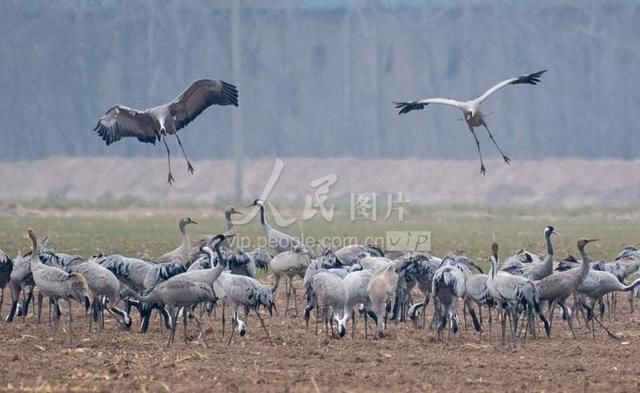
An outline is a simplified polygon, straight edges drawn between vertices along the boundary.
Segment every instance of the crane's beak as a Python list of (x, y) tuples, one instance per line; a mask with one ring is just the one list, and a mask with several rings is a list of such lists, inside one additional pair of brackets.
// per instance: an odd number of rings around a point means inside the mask
[(198, 224), (198, 222), (191, 220), (190, 223), (194, 224)]
[(551, 235), (561, 235), (559, 233), (554, 230), (554, 231), (551, 232)]
[(243, 215), (244, 214), (240, 211), (234, 208), (232, 211), (233, 214)]
[(587, 243), (594, 242), (598, 241), (600, 239), (589, 239), (588, 238)]

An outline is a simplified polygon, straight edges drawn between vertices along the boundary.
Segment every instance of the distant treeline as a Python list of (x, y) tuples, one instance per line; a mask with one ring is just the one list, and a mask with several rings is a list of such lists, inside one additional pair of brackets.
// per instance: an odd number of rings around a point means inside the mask
[[(640, 136), (640, 22), (640, 6), (637, 2), (561, 1), (524, 2), (480, 1), (334, 1), (324, 4), (318, 1), (140, 1), (118, 0), (85, 1), (3, 0), (0, 7), (0, 160), (25, 160), (59, 155), (86, 156), (117, 154), (162, 157), (163, 149), (125, 139), (108, 148), (91, 130), (102, 113), (116, 103), (142, 108), (172, 100), (190, 81), (201, 78), (223, 79), (239, 86), (240, 108), (211, 108), (189, 126), (182, 141), (193, 158), (224, 158), (232, 156), (232, 111), (241, 110), (243, 152), (247, 157), (410, 157), (455, 159), (476, 157), (475, 146), (459, 113), (445, 107), (432, 107), (398, 117), (391, 101), (434, 96), (469, 99), (504, 78), (549, 68), (540, 86), (513, 86), (487, 101), (488, 124), (508, 155), (515, 159), (571, 156), (636, 158)], [(238, 67), (233, 70), (233, 21), (238, 20)], [(480, 133), (487, 156), (494, 153), (484, 133)], [(239, 18), (233, 17), (235, 3), (239, 5)]]

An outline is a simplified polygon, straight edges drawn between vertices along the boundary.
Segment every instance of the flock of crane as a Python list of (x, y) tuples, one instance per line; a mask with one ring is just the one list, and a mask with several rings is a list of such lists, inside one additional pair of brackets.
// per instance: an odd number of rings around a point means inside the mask
[[(248, 314), (252, 310), (260, 322), (267, 339), (272, 342), (261, 311), (278, 312), (274, 296), (281, 280), (285, 280), (286, 303), (283, 315), (291, 311), (298, 318), (297, 295), (292, 281), (297, 277), (303, 278), (306, 304), (302, 315), (307, 327), (315, 307), (316, 333), (321, 322), (327, 335), (338, 338), (345, 336), (349, 321), (355, 336), (357, 312), (364, 318), (364, 335), (368, 337), (368, 320), (374, 321), (378, 338), (384, 338), (387, 320), (410, 321), (417, 327), (426, 327), (426, 309), (430, 302), (435, 306), (431, 326), (435, 326), (438, 338), (448, 325), (452, 335), (458, 331), (458, 308), (469, 314), (481, 341), (485, 326), (481, 311), (485, 308), (491, 337), (493, 316), (500, 315), (503, 343), (509, 321), (512, 346), (516, 346), (519, 337), (538, 334), (541, 326), (547, 336), (551, 335), (555, 309), (557, 305), (573, 336), (573, 315), (582, 315), (594, 338), (596, 321), (611, 337), (617, 337), (604, 326), (603, 317), (608, 303), (608, 313), (615, 311), (615, 292), (630, 291), (633, 310), (634, 289), (640, 284), (640, 250), (633, 247), (624, 248), (613, 262), (591, 261), (585, 248), (593, 239), (578, 240), (577, 247), (582, 259), (555, 260), (552, 242), (554, 227), (545, 227), (546, 255), (542, 257), (523, 249), (500, 264), (498, 244), (491, 246), (491, 268), (487, 275), (470, 257), (452, 254), (441, 258), (426, 253), (389, 251), (385, 253), (377, 245), (349, 245), (337, 250), (323, 249), (316, 258), (313, 250), (296, 239), (270, 226), (265, 217), (264, 201), (257, 199), (252, 205), (260, 209), (260, 220), (267, 241), (275, 256), (261, 247), (251, 251), (234, 248), (232, 238), (237, 235), (232, 216), (243, 213), (232, 207), (225, 209), (226, 228), (223, 233), (205, 237), (192, 246), (186, 227), (196, 222), (186, 216), (178, 222), (183, 242), (174, 250), (154, 260), (146, 260), (118, 255), (97, 255), (87, 260), (50, 249), (46, 239), (39, 240), (33, 229), (27, 229), (32, 251), (13, 260), (0, 250), (0, 289), (9, 288), (12, 303), (5, 320), (10, 323), (17, 316), (27, 317), (30, 300), (37, 294), (37, 310), (33, 316), (40, 323), (43, 297), (49, 297), (49, 320), (55, 334), (63, 312), (59, 301), (66, 301), (68, 306), (68, 341), (72, 341), (72, 302), (80, 303), (92, 329), (92, 323), (99, 323), (104, 330), (105, 310), (124, 330), (132, 327), (131, 309), (136, 308), (140, 315), (140, 331), (147, 332), (153, 311), (157, 310), (170, 334), (168, 346), (174, 341), (179, 318), (183, 319), (185, 343), (188, 339), (187, 328), (189, 320), (195, 320), (201, 344), (207, 346), (206, 335), (202, 328), (202, 315), (221, 308), (223, 336), (225, 323), (225, 307), (231, 308), (232, 326), (228, 341), (230, 345), (236, 332), (241, 336), (246, 335)], [(269, 269), (273, 278), (271, 286), (256, 280), (256, 269)], [(623, 283), (635, 276), (630, 286)], [(518, 329), (520, 320), (526, 323)]]

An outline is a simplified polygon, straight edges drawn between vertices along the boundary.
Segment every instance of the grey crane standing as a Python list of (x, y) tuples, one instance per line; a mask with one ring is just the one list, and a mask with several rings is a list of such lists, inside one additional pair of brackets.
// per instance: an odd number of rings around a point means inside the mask
[(400, 271), (407, 268), (414, 262), (411, 258), (394, 262), (374, 273), (368, 284), (367, 290), (371, 306), (371, 311), (376, 315), (377, 333), (379, 338), (384, 337), (384, 332), (386, 328), (387, 314), (388, 307), (393, 304), (395, 299), (399, 276)]
[(238, 93), (235, 86), (220, 80), (209, 80), (205, 79), (195, 81), (173, 101), (150, 109), (140, 110), (121, 105), (117, 105), (109, 109), (100, 119), (93, 130), (99, 134), (108, 146), (124, 137), (135, 137), (141, 142), (154, 144), (161, 139), (167, 151), (168, 165), (168, 182), (170, 186), (174, 180), (171, 171), (170, 151), (165, 139), (166, 135), (175, 135), (187, 163), (189, 172), (193, 174), (193, 168), (186, 155), (177, 131), (186, 126), (211, 105), (231, 105), (238, 106)]
[[(314, 307), (314, 303), (318, 305), (318, 310), (322, 309), (322, 318), (325, 328), (325, 332), (328, 337), (329, 334), (329, 324), (331, 324), (331, 330), (333, 333), (333, 319), (338, 323), (338, 333), (339, 337), (343, 337), (346, 331), (344, 323), (343, 314), (347, 300), (347, 292), (342, 279), (336, 275), (326, 271), (320, 271), (313, 275), (306, 285), (306, 289), (308, 302), (304, 312), (304, 318), (307, 323), (310, 317), (310, 312)], [(316, 321), (316, 335), (318, 325)]]
[(277, 254), (269, 263), (269, 267), (273, 275), (272, 291), (275, 294), (281, 279), (285, 277), (285, 288), (286, 302), (284, 315), (286, 316), (289, 310), (290, 298), (293, 294), (295, 316), (298, 317), (297, 306), (297, 301), (295, 288), (292, 283), (293, 278), (298, 277), (303, 278), (307, 268), (311, 261), (310, 256), (305, 252), (299, 250), (295, 251), (287, 251)]
[(399, 114), (407, 113), (413, 110), (420, 110), (430, 104), (441, 104), (451, 106), (457, 108), (463, 112), (464, 118), (472, 135), (475, 140), (481, 164), (480, 172), (484, 175), (486, 171), (483, 161), (479, 143), (474, 128), (482, 126), (485, 128), (491, 140), (498, 150), (504, 159), (505, 163), (509, 164), (510, 160), (503, 152), (498, 145), (488, 128), (483, 114), (480, 107), (483, 101), (500, 89), (509, 85), (524, 84), (536, 85), (540, 82), (540, 78), (546, 70), (542, 70), (534, 73), (505, 80), (488, 89), (484, 94), (470, 101), (462, 102), (450, 99), (440, 98), (431, 98), (408, 102), (395, 102), (396, 108), (400, 109)]
[[(482, 340), (482, 334), (483, 330), (482, 321), (482, 307), (486, 306), (488, 310), (489, 334), (490, 340), (492, 335), (492, 309), (495, 304), (495, 302), (488, 288), (487, 283), (489, 278), (488, 274), (475, 274), (467, 277), (465, 284), (464, 307), (468, 310), (471, 315), (475, 330), (479, 333), (480, 340)], [(478, 317), (476, 317), (473, 307), (474, 302), (478, 307)]]
[(416, 324), (417, 324), (418, 313), (422, 310), (422, 326), (424, 329), (424, 321), (426, 314), (424, 311), (428, 305), (431, 298), (433, 276), (442, 261), (425, 254), (418, 254), (414, 259), (415, 261), (413, 265), (406, 270), (416, 281), (418, 288), (423, 293), (423, 298), (421, 302), (414, 303), (409, 307), (408, 314), (409, 318)]
[[(609, 272), (591, 269), (582, 283), (577, 286), (577, 293), (587, 297), (592, 301), (589, 305), (582, 303), (588, 312), (588, 318), (591, 319), (592, 324), (591, 328), (593, 337), (595, 340), (595, 333), (594, 320), (600, 324), (611, 337), (618, 338), (611, 333), (597, 317), (594, 312), (595, 302), (602, 302), (602, 297), (610, 293), (631, 291), (640, 284), (640, 278), (635, 280), (632, 284), (628, 285), (622, 284), (615, 275)], [(589, 259), (584, 247), (587, 244), (578, 242), (579, 250), (584, 261)]]
[(286, 251), (293, 251), (297, 249), (301, 249), (309, 251), (308, 248), (302, 245), (299, 240), (272, 227), (265, 219), (265, 210), (264, 201), (260, 199), (255, 199), (251, 206), (257, 206), (260, 210), (260, 220), (263, 227), (268, 245), (274, 249), (279, 253)]
[[(550, 335), (550, 326), (543, 314), (540, 305), (540, 295), (534, 282), (523, 277), (498, 270), (498, 265), (499, 259), (498, 252), (499, 248), (497, 243), (493, 243), (491, 249), (491, 268), (487, 282), (487, 286), (492, 297), (508, 314), (511, 326), (512, 344), (515, 348), (517, 339), (517, 323), (520, 311), (519, 307), (522, 305), (526, 306), (531, 317), (531, 312), (535, 311), (543, 322), (546, 334)], [(502, 323), (502, 335), (504, 343), (505, 329), (505, 319), (503, 316)]]
[[(56, 303), (61, 299), (67, 300), (68, 305), (69, 317), (69, 344), (72, 340), (72, 336), (71, 323), (72, 319), (71, 300), (84, 304), (85, 300), (90, 297), (90, 291), (86, 281), (82, 275), (77, 273), (67, 273), (59, 268), (47, 266), (41, 263), (38, 256), (38, 248), (37, 239), (32, 228), (28, 228), (27, 233), (32, 243), (32, 252), (30, 260), (30, 265), (34, 281), (41, 294), (50, 298)], [(55, 318), (55, 325), (57, 325), (57, 318)]]
[(432, 293), (435, 300), (436, 298), (439, 308), (440, 320), (437, 326), (437, 333), (439, 337), (441, 332), (446, 326), (447, 320), (450, 320), (450, 330), (453, 334), (457, 333), (458, 327), (458, 318), (456, 308), (456, 302), (458, 298), (462, 298), (465, 293), (465, 282), (467, 277), (470, 273), (466, 265), (457, 263), (453, 257), (447, 255), (443, 260), (439, 268), (435, 271), (432, 284)]
[(544, 231), (545, 240), (547, 249), (547, 254), (542, 262), (534, 262), (524, 265), (520, 271), (524, 277), (534, 281), (543, 279), (553, 273), (553, 261), (554, 255), (551, 237), (553, 234), (557, 234), (554, 230), (553, 226), (547, 226)]
[(91, 330), (91, 321), (97, 320), (100, 315), (101, 328), (104, 329), (104, 312), (105, 307), (110, 314), (118, 320), (122, 327), (128, 329), (132, 322), (127, 311), (119, 309), (117, 305), (119, 302), (120, 283), (113, 273), (106, 268), (96, 263), (90, 262), (86, 262), (80, 258), (75, 258), (72, 263), (68, 264), (64, 270), (69, 273), (80, 273), (86, 280), (92, 296), (91, 303), (93, 306), (93, 315), (90, 319), (90, 332)]
[(172, 262), (177, 261), (186, 267), (188, 267), (190, 258), (191, 248), (191, 243), (190, 238), (186, 230), (186, 226), (190, 224), (197, 224), (197, 222), (193, 220), (189, 217), (184, 217), (179, 220), (178, 226), (182, 237), (182, 241), (179, 247), (163, 255), (156, 260), (157, 263)]
[[(9, 282), (7, 284), (11, 294), (12, 302), (10, 310), (5, 320), (8, 322), (12, 322), (16, 313), (25, 317), (28, 310), (27, 308), (33, 293), (33, 285), (34, 287), (33, 277), (30, 266), (30, 256), (18, 256), (15, 260), (10, 276)], [(20, 308), (19, 305), (19, 296), (22, 289), (28, 287), (29, 287), (27, 301), (24, 302), (24, 307)]]
[(254, 310), (260, 322), (271, 345), (273, 345), (269, 332), (259, 311), (259, 307), (262, 305), (266, 307), (270, 314), (276, 309), (271, 289), (263, 285), (258, 281), (250, 277), (232, 274), (223, 272), (214, 283), (214, 289), (217, 296), (226, 304), (232, 308), (232, 316), (235, 327), (232, 331), (227, 344), (231, 344), (235, 329), (243, 337), (246, 333), (246, 326), (245, 322), (239, 318), (238, 309), (241, 305), (244, 309), (244, 315), (245, 321), (250, 309)]
[(131, 296), (142, 303), (153, 304), (160, 304), (169, 308), (169, 312), (171, 316), (171, 332), (167, 346), (174, 342), (177, 322), (176, 319), (181, 308), (185, 308), (183, 315), (184, 341), (187, 342), (187, 318), (190, 313), (196, 322), (203, 344), (206, 348), (207, 344), (202, 330), (200, 321), (196, 315), (188, 312), (191, 307), (203, 302), (211, 302), (215, 301), (215, 296), (210, 285), (200, 282), (185, 280), (168, 280), (156, 285), (147, 295), (141, 295), (128, 288), (122, 291), (122, 295), (127, 296)]
[(373, 274), (373, 273), (367, 270), (352, 271), (342, 279), (343, 285), (346, 291), (346, 300), (342, 317), (339, 321), (339, 326), (345, 326), (349, 319), (352, 318), (352, 339), (355, 335), (355, 314), (354, 307), (357, 305), (361, 305), (364, 307), (363, 312), (365, 331), (365, 339), (368, 335), (367, 328), (367, 312), (370, 308), (368, 293), (368, 286)]
[[(539, 292), (541, 301), (549, 301), (549, 321), (551, 328), (553, 321), (553, 314), (556, 304), (561, 306), (563, 313), (563, 317), (567, 322), (573, 336), (576, 337), (573, 330), (571, 310), (564, 304), (567, 298), (576, 291), (577, 287), (581, 285), (589, 273), (590, 267), (589, 261), (583, 259), (580, 267), (569, 271), (557, 272), (538, 281), (534, 281)], [(597, 239), (582, 239), (577, 242), (578, 249), (582, 248), (591, 242), (597, 241)]]

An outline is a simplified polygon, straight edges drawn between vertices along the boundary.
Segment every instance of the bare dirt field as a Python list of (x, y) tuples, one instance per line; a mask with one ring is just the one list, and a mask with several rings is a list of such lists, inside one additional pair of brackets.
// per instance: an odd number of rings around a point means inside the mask
[(280, 292), (279, 303), (280, 315), (265, 318), (275, 345), (270, 346), (255, 316), (250, 317), (246, 337), (235, 336), (231, 345), (227, 345), (228, 327), (225, 338), (221, 337), (220, 318), (204, 319), (209, 349), (198, 343), (196, 327), (189, 327), (189, 343), (184, 344), (180, 325), (174, 346), (166, 347), (167, 331), (161, 332), (156, 319), (147, 335), (119, 330), (113, 319), (107, 319), (106, 330), (89, 333), (86, 319), (75, 305), (73, 345), (68, 345), (61, 325), (56, 338), (52, 339), (49, 324), (45, 321), (38, 325), (32, 316), (9, 323), (0, 322), (0, 343), (4, 365), (0, 369), (0, 391), (93, 391), (102, 392), (125, 391), (160, 392), (226, 391), (235, 392), (257, 391), (266, 392), (380, 392), (465, 391), (488, 392), (502, 391), (595, 392), (638, 392), (640, 388), (640, 322), (639, 313), (630, 314), (625, 294), (619, 303), (618, 313), (613, 320), (604, 322), (622, 339), (615, 340), (608, 337), (598, 327), (595, 341), (581, 322), (576, 330), (577, 338), (573, 339), (560, 317), (556, 317), (552, 338), (528, 339), (514, 350), (509, 345), (502, 345), (494, 327), (494, 340), (488, 341), (486, 332), (481, 343), (474, 332), (463, 329), (455, 338), (444, 334), (442, 342), (437, 340), (433, 331), (416, 329), (409, 323), (390, 323), (387, 338), (365, 340), (361, 318), (354, 339), (349, 326), (344, 339), (328, 339), (322, 330), (316, 337), (313, 320), (307, 332), (302, 318), (283, 317), (284, 297)]

